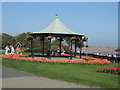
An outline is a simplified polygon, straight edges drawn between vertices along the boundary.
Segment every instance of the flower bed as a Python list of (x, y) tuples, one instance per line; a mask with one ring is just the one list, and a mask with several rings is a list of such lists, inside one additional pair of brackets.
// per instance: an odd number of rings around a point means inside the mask
[(18, 61), (16, 60), (29, 61), (33, 61), (47, 63), (62, 63), (60, 64), (65, 63), (69, 63), (82, 64), (90, 65), (93, 64), (109, 64), (110, 62), (110, 61), (102, 59), (96, 59), (96, 58), (93, 60), (87, 60), (89, 61), (85, 60), (78, 61), (76, 60), (71, 60), (65, 61), (59, 60), (45, 59), (33, 58), (19, 57), (22, 56), (30, 56), (27, 54), (20, 55), (16, 54), (14, 55), (6, 55), (2, 56), (2, 59), (7, 59), (14, 60)]
[[(89, 57), (82, 57), (82, 59), (87, 60), (95, 60), (97, 58)], [(67, 54), (61, 54), (61, 56), (69, 57), (71, 55)], [(76, 58), (80, 58), (80, 56), (76, 56)], [(57, 55), (60, 56), (60, 54)]]
[(102, 72), (107, 73), (116, 74), (120, 75), (120, 68), (118, 67), (112, 67), (108, 68), (107, 67), (103, 68), (98, 68), (98, 71), (96, 72)]
[[(82, 59), (89, 60), (95, 60), (97, 58), (89, 57), (82, 57)], [(80, 56), (76, 56), (76, 58), (80, 58)]]

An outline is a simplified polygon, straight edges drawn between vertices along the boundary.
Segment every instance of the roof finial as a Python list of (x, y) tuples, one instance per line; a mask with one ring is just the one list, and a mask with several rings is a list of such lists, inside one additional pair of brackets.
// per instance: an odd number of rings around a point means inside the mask
[(56, 14), (56, 18), (58, 18), (58, 14)]

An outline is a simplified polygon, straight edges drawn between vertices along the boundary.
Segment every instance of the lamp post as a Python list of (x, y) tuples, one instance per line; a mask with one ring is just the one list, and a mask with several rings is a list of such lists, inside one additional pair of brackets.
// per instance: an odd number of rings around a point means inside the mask
[(72, 41), (71, 39), (70, 46), (70, 60), (72, 60)]
[(71, 45), (70, 50), (70, 60), (72, 60), (72, 42), (74, 39), (75, 43), (75, 49), (74, 56), (76, 56), (76, 43), (77, 37), (73, 36), (74, 37), (71, 37), (70, 47)]
[(86, 42), (86, 46), (85, 44), (86, 50), (86, 58), (88, 56), (87, 52), (88, 44), (88, 38), (86, 37), (84, 41)]
[(80, 58), (82, 58), (82, 48), (83, 44), (82, 46), (83, 42), (87, 42), (88, 38), (87, 37), (83, 37), (82, 39), (81, 37), (80, 44)]
[(76, 39), (75, 41), (75, 48), (74, 57), (76, 57), (76, 50), (77, 52), (76, 47), (77, 47), (76, 44)]
[(75, 46), (74, 57), (76, 57), (76, 48), (77, 46), (76, 45), (77, 37), (73, 36), (72, 38), (71, 36), (71, 43), (74, 39), (74, 43), (75, 45), (74, 48)]
[(60, 53), (60, 57), (61, 55), (61, 47), (62, 49), (61, 44), (63, 40), (61, 37), (58, 39), (60, 42), (60, 51), (59, 49)]
[(51, 38), (52, 40), (53, 36), (48, 36), (48, 38), (50, 41), (50, 45), (49, 49), (50, 49), (48, 53), (49, 55), (48, 56), (50, 60), (51, 58)]
[(82, 42), (84, 41), (80, 40), (80, 60), (82, 57)]
[(86, 58), (88, 56), (87, 54), (87, 50), (88, 46), (86, 43)]
[(34, 38), (30, 41), (32, 41), (32, 58), (34, 58)]
[(72, 60), (72, 52), (71, 41), (68, 43), (68, 45), (70, 49), (69, 54), (70, 52), (70, 60)]

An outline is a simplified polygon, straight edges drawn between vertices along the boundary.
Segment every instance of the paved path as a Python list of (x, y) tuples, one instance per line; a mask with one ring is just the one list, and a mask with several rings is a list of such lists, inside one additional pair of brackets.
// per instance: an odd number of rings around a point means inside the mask
[[(59, 60), (66, 61), (70, 60), (70, 57), (51, 57), (52, 60)], [(84, 59), (76, 58), (73, 57), (72, 60), (75, 60), (80, 61)], [(35, 58), (48, 59), (47, 57), (35, 57)], [(30, 56), (29, 58), (31, 58)]]
[(82, 85), (79, 85), (75, 84), (62, 81), (50, 79), (48, 78), (38, 77), (28, 73), (21, 71), (16, 70), (11, 68), (5, 67), (3, 65), (2, 70), (2, 78), (3, 76), (2, 81), (2, 88), (90, 88), (90, 87)]
[(2, 89), (2, 66), (0, 64), (0, 90)]

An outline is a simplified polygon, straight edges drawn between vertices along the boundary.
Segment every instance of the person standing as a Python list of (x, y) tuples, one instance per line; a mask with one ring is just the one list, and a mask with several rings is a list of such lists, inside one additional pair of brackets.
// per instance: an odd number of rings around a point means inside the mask
[(10, 48), (11, 46), (11, 54), (14, 54), (14, 48), (11, 44)]
[(11, 50), (12, 52), (11, 47), (12, 46), (7, 47), (9, 48), (9, 51), (8, 51), (11, 56)]
[(20, 50), (20, 48), (18, 46), (16, 49), (17, 54), (19, 54)]
[(48, 50), (47, 53), (47, 58), (51, 57), (50, 56), (50, 50)]
[(5, 48), (5, 55), (8, 55), (9, 47), (7, 45)]

